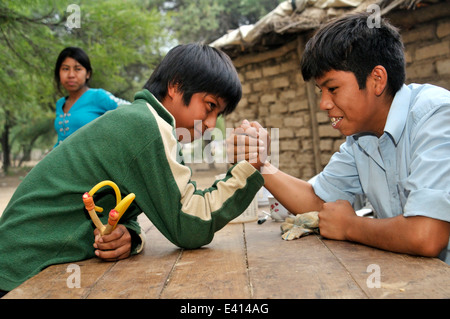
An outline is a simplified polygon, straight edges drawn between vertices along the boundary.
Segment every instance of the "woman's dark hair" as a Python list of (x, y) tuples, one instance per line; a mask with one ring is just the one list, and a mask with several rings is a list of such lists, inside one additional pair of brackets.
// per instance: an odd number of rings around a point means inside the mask
[(88, 55), (80, 48), (76, 47), (67, 47), (61, 51), (57, 59), (54, 72), (54, 79), (56, 83), (58, 91), (62, 92), (61, 91), (60, 82), (60, 74), (59, 74), (61, 66), (64, 60), (69, 57), (75, 60), (83, 66), (90, 75), (89, 79), (86, 80), (86, 85), (92, 76), (92, 69)]
[(231, 113), (236, 107), (242, 96), (242, 90), (240, 81), (237, 72), (230, 59), (226, 54), (221, 51), (207, 45), (192, 43), (194, 44), (181, 45), (177, 46), (170, 50), (162, 61), (157, 67), (143, 88), (150, 91), (157, 99), (161, 101), (166, 97), (169, 85), (178, 85), (179, 92), (183, 94), (183, 100), (186, 106), (189, 104), (193, 94), (203, 92), (216, 95), (224, 99), (227, 105), (223, 113), (225, 115)]
[(323, 76), (327, 72), (331, 70), (348, 71), (354, 73), (360, 89), (365, 89), (367, 78), (375, 66), (381, 65), (386, 69), (388, 76), (388, 93), (393, 96), (403, 86), (405, 79), (405, 66), (404, 47), (398, 30), (386, 21), (380, 18), (379, 24), (374, 24), (372, 16), (367, 12), (347, 15), (330, 22), (321, 28), (317, 32), (307, 43), (301, 62), (301, 70), (305, 81)]

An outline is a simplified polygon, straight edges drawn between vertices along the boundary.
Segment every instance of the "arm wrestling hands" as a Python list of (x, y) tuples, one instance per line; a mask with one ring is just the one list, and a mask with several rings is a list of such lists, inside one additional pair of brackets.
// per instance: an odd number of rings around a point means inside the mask
[(244, 120), (240, 127), (236, 128), (227, 138), (227, 153), (228, 159), (235, 163), (245, 159), (258, 170), (263, 175), (265, 182), (265, 188), (285, 207), (292, 213), (295, 214), (313, 211), (320, 211), (323, 201), (315, 195), (312, 185), (307, 182), (289, 175), (281, 171), (269, 162), (269, 155), (273, 156), (270, 152), (271, 138), (267, 131), (257, 122), (251, 122)]
[(236, 163), (243, 160), (247, 161), (258, 170), (261, 170), (263, 165), (265, 164), (270, 150), (270, 137), (267, 131), (257, 122), (251, 122), (244, 120), (240, 126), (233, 130), (233, 131), (227, 138), (227, 154), (228, 160), (232, 163)]

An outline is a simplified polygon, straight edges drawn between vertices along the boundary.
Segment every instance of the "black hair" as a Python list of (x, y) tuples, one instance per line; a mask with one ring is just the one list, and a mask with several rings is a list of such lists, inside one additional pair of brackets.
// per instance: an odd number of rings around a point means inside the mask
[(323, 76), (327, 72), (331, 70), (348, 71), (354, 73), (360, 89), (365, 89), (367, 78), (375, 66), (381, 65), (386, 69), (388, 76), (388, 84), (387, 93), (393, 96), (403, 86), (405, 79), (405, 66), (404, 47), (398, 29), (393, 26), (385, 20), (380, 18), (379, 25), (373, 23), (371, 15), (363, 13), (350, 14), (329, 22), (321, 28), (317, 32), (307, 43), (302, 57), (301, 66), (302, 74), (305, 81)]
[(177, 85), (179, 92), (183, 94), (183, 101), (185, 105), (189, 104), (193, 94), (203, 92), (215, 95), (224, 99), (226, 103), (226, 107), (223, 113), (225, 115), (230, 114), (236, 107), (242, 96), (242, 87), (236, 70), (230, 58), (223, 52), (207, 45), (196, 43), (179, 45), (170, 50), (154, 71), (144, 87), (152, 93), (157, 99), (161, 101), (166, 97), (169, 85)]
[(61, 66), (65, 59), (69, 57), (75, 60), (79, 63), (86, 69), (87, 73), (90, 73), (90, 77), (86, 81), (86, 85), (92, 76), (92, 69), (89, 57), (88, 56), (85, 51), (80, 48), (76, 47), (67, 47), (61, 51), (57, 59), (54, 71), (54, 79), (56, 83), (58, 91), (62, 92), (61, 91), (60, 80), (60, 74), (59, 74)]

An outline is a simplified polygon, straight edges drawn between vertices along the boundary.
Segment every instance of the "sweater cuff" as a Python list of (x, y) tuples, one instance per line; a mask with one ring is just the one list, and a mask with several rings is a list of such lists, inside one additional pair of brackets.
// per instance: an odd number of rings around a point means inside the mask
[(139, 254), (143, 249), (145, 244), (145, 232), (143, 235), (141, 231), (138, 233), (133, 229), (127, 227), (129, 232), (131, 236), (131, 255)]
[(260, 176), (260, 177), (264, 184), (264, 180), (260, 172), (255, 168), (247, 161), (244, 160), (239, 162), (232, 168), (235, 169), (239, 169), (244, 174), (248, 177), (249, 177), (255, 173)]

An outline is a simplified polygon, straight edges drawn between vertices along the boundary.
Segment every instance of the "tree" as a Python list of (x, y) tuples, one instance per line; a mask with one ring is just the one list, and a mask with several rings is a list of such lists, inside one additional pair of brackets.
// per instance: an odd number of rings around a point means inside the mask
[[(148, 8), (146, 1), (138, 0), (125, 1), (121, 0), (97, 1), (93, 0), (71, 1), (70, 5), (52, 0), (8, 0), (0, 2), (0, 98), (0, 134), (3, 159), (3, 168), (6, 172), (10, 164), (10, 153), (14, 143), (21, 144), (26, 149), (30, 151), (38, 136), (47, 134), (52, 129), (56, 100), (62, 95), (55, 89), (53, 78), (53, 68), (58, 54), (65, 46), (80, 46), (90, 55), (93, 72), (92, 87), (101, 87), (124, 99), (132, 100), (135, 92), (141, 88), (155, 66), (165, 53), (162, 49), (170, 39), (170, 33), (165, 30), (163, 18), (158, 10)], [(78, 25), (71, 20), (78, 13)]]
[(165, 1), (163, 0), (156, 0), (151, 3), (170, 16), (170, 26), (174, 31), (178, 40), (183, 43), (194, 42), (210, 43), (225, 34), (231, 29), (235, 29), (242, 25), (251, 24), (255, 23), (266, 14), (277, 7), (284, 0), (179, 0)]

